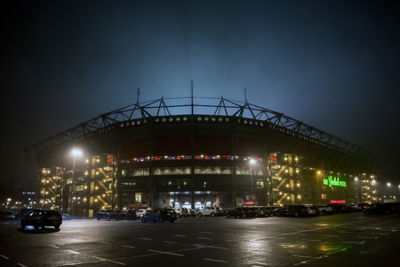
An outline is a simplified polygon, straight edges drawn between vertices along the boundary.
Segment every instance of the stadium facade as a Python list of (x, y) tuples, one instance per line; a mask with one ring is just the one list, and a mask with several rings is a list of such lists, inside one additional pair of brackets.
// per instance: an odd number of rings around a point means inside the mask
[[(253, 104), (221, 98), (202, 98), (184, 97), (180, 98), (162, 98), (152, 101), (130, 105), (99, 116), (27, 148), (25, 152), (33, 158), (38, 170), (40, 203), (43, 208), (61, 209), (63, 213), (92, 216), (100, 209), (106, 208), (119, 209), (141, 207), (172, 207), (203, 208), (207, 206), (215, 206), (225, 208), (246, 205), (273, 205), (303, 203), (346, 203), (377, 201), (376, 178), (371, 172), (371, 153), (355, 145), (282, 114)], [(80, 148), (84, 154), (80, 157), (71, 155), (72, 148)]]

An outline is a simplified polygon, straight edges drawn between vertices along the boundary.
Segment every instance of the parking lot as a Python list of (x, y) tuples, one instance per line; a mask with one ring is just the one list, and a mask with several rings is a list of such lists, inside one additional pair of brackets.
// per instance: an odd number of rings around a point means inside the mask
[(303, 266), (400, 266), (400, 261), (397, 255), (397, 242), (400, 236), (400, 215), (376, 216), (367, 216), (361, 213), (351, 213), (307, 218), (275, 217), (248, 219), (229, 219), (222, 217), (183, 218), (173, 223), (142, 223), (138, 221), (98, 221), (94, 219), (76, 219), (64, 221), (59, 232), (53, 229), (22, 231), (16, 221), (0, 221), (0, 266), (114, 266), (118, 265), (137, 266)]

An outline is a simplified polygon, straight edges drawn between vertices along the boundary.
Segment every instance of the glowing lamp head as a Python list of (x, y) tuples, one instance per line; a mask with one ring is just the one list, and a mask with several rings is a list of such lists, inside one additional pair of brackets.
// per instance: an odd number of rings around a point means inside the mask
[(256, 164), (256, 160), (254, 159), (250, 159), (250, 161), (249, 161), (251, 165), (252, 165)]
[(320, 175), (321, 173), (322, 172), (318, 170), (317, 173), (317, 175)]
[(80, 149), (74, 148), (71, 152), (72, 156), (77, 157), (81, 157), (83, 153)]
[(354, 180), (355, 181), (357, 182), (359, 179), (358, 177), (355, 177)]
[(377, 184), (376, 183), (376, 180), (372, 180), (371, 183), (373, 185)]

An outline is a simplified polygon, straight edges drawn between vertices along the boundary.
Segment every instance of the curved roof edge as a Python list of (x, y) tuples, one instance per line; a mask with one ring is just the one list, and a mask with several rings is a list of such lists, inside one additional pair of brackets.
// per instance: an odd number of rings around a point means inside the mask
[(162, 116), (191, 115), (200, 115), (225, 116), (252, 119), (265, 122), (275, 130), (285, 131), (289, 134), (295, 134), (302, 139), (308, 140), (321, 145), (325, 145), (363, 157), (370, 158), (372, 153), (356, 145), (283, 114), (248, 102), (242, 102), (221, 97), (220, 98), (210, 97), (188, 97), (166, 98), (162, 97), (155, 100), (132, 104), (100, 115), (94, 118), (81, 123), (78, 125), (25, 148), (25, 151), (42, 151), (49, 147), (64, 144), (90, 135), (100, 130), (122, 122), (138, 119), (150, 118)]

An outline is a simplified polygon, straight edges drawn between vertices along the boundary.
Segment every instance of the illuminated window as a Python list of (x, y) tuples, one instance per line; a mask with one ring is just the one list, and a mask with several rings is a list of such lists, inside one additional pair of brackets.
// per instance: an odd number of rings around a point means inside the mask
[(250, 175), (259, 176), (263, 176), (264, 174), (263, 170), (259, 169), (253, 169), (249, 167), (236, 167), (236, 175)]
[(139, 204), (142, 203), (142, 193), (135, 193), (135, 202)]
[(264, 188), (264, 181), (260, 180), (258, 180), (256, 184), (257, 186), (257, 188)]
[(210, 166), (199, 166), (194, 168), (194, 174), (223, 174), (223, 175), (227, 174), (231, 174), (231, 169), (228, 167)]
[(156, 175), (190, 175), (191, 173), (191, 168), (189, 167), (176, 167), (172, 168), (166, 167), (162, 167), (164, 168), (156, 168), (153, 170), (153, 174)]

